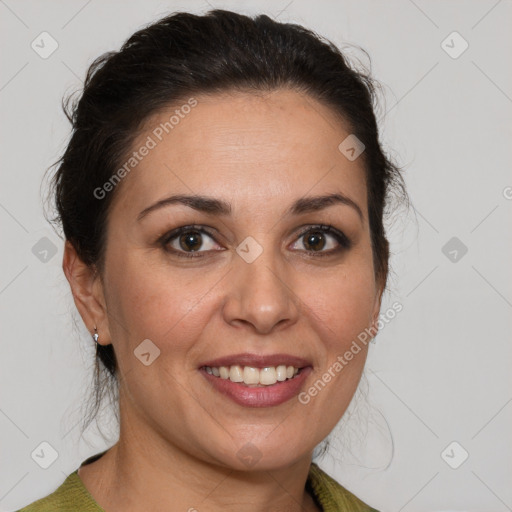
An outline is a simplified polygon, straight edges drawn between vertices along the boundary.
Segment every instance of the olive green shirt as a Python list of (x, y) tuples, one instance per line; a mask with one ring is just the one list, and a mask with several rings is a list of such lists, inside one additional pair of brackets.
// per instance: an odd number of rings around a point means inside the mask
[[(334, 480), (316, 464), (312, 462), (305, 487), (313, 497), (320, 509), (324, 512), (379, 512), (364, 503)], [(51, 494), (28, 505), (17, 512), (105, 512), (94, 500), (80, 479), (77, 469), (67, 477), (65, 481)], [(97, 459), (101, 454), (88, 459), (82, 465)]]

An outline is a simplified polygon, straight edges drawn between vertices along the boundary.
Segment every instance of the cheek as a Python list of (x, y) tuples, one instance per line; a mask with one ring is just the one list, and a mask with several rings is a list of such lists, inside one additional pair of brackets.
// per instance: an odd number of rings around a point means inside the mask
[(356, 267), (350, 267), (330, 278), (317, 283), (316, 288), (308, 287), (304, 284), (304, 303), (312, 313), (311, 318), (315, 319), (319, 329), (322, 325), (324, 334), (323, 339), (327, 341), (330, 349), (343, 350), (345, 346), (355, 340), (361, 332), (370, 327), (374, 310), (376, 289), (372, 267), (360, 265)]
[(116, 260), (109, 273), (109, 293), (108, 310), (113, 326), (113, 341), (120, 340), (118, 349), (125, 350), (129, 347), (132, 351), (143, 339), (150, 339), (160, 348), (164, 348), (162, 344), (172, 342), (174, 353), (186, 348), (190, 340), (199, 335), (208, 317), (206, 310), (208, 302), (207, 292), (220, 280), (218, 275), (213, 276), (199, 270), (197, 272), (180, 270), (169, 271), (170, 266), (165, 267), (149, 264), (142, 254), (138, 258), (135, 250), (130, 257)]
[(375, 285), (372, 266), (348, 266), (346, 271), (339, 272), (330, 279), (320, 282), (316, 293), (310, 291), (304, 295), (307, 308), (310, 312), (308, 321), (314, 322), (312, 328), (321, 340), (317, 346), (318, 366), (309, 384), (299, 396), (299, 402), (304, 406), (308, 416), (311, 429), (323, 438), (329, 434), (345, 412), (353, 397), (359, 383), (366, 359), (370, 339), (364, 332), (370, 327), (375, 300)]

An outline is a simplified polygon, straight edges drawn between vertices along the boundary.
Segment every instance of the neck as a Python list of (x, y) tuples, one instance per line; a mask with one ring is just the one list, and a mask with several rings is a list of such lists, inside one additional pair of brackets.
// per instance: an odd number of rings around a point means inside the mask
[(312, 457), (305, 457), (284, 468), (259, 471), (238, 471), (202, 460), (189, 454), (158, 437), (123, 427), (121, 420), (120, 440), (100, 459), (80, 469), (79, 475), (88, 490), (100, 507), (111, 512), (152, 510), (156, 512), (178, 510), (193, 512), (205, 510), (211, 512), (237, 510), (243, 510), (248, 512), (266, 510), (285, 510), (290, 512), (318, 511), (313, 498), (304, 490)]

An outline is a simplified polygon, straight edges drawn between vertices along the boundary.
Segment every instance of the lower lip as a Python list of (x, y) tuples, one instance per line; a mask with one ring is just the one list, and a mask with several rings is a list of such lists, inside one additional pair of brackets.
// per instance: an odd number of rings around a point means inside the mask
[(293, 378), (268, 386), (249, 387), (243, 384), (233, 382), (228, 379), (223, 379), (207, 373), (204, 369), (200, 369), (200, 371), (216, 390), (233, 400), (237, 404), (248, 407), (268, 407), (277, 406), (291, 399), (298, 394), (306, 378), (311, 373), (312, 367), (305, 367)]

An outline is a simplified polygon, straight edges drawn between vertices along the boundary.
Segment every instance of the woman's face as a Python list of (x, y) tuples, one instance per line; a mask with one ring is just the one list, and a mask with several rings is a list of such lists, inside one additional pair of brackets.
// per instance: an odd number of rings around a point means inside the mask
[[(264, 95), (240, 93), (195, 97), (197, 105), (191, 108), (174, 107), (147, 120), (146, 130), (133, 145), (138, 164), (123, 178), (109, 216), (105, 264), (100, 289), (106, 305), (106, 318), (97, 322), (101, 343), (113, 342), (121, 376), (121, 432), (145, 441), (148, 446), (177, 450), (210, 463), (233, 468), (280, 468), (309, 456), (314, 448), (333, 428), (346, 409), (356, 389), (366, 357), (367, 345), (359, 343), (361, 350), (348, 362), (344, 356), (354, 340), (378, 318), (381, 291), (375, 279), (367, 211), (367, 195), (362, 157), (351, 161), (337, 147), (350, 134), (334, 117), (331, 111), (311, 98), (286, 89)], [(294, 378), (271, 385), (235, 383), (245, 376), (251, 382), (270, 382), (287, 376), (285, 366), (302, 368)], [(161, 128), (178, 109), (180, 120)], [(331, 233), (319, 228), (332, 225)], [(334, 363), (344, 360), (342, 370)], [(260, 371), (250, 368), (276, 367)], [(205, 366), (213, 367), (211, 376)]]

